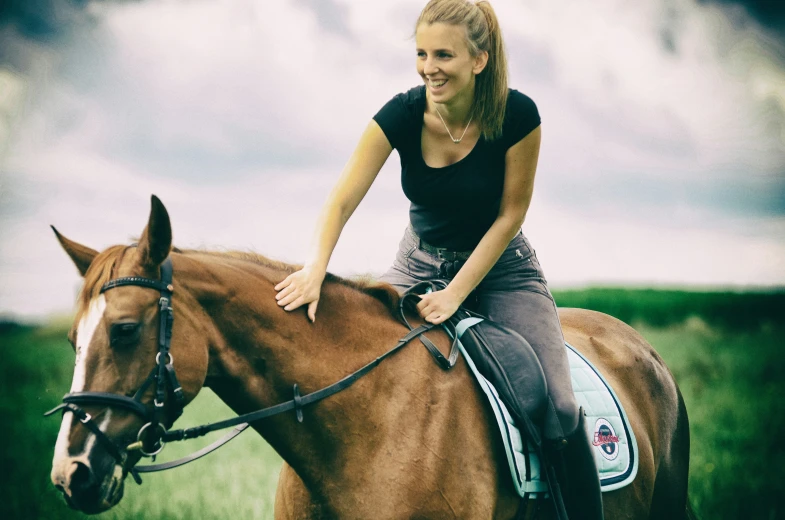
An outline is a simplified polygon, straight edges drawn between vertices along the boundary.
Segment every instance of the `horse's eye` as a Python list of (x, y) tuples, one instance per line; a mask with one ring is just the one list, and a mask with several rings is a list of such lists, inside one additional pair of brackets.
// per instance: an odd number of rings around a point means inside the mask
[(139, 338), (141, 327), (139, 323), (133, 322), (120, 322), (112, 325), (110, 331), (110, 340), (112, 347), (128, 346), (137, 342)]

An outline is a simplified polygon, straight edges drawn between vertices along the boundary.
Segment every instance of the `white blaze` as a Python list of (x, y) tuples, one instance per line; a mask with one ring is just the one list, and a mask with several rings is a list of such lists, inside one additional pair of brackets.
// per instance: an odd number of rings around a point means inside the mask
[[(106, 307), (106, 301), (104, 295), (100, 295), (99, 297), (91, 301), (88, 310), (80, 321), (77, 330), (76, 355), (74, 374), (71, 388), (71, 392), (79, 392), (84, 390), (86, 377), (86, 367), (88, 350), (95, 331), (100, 323)], [(65, 412), (63, 418), (54, 451), (53, 468), (53, 476), (57, 474), (62, 476), (74, 460), (69, 454), (69, 436), (73, 420), (73, 413)], [(95, 442), (95, 436), (91, 433), (85, 445), (85, 450), (79, 455), (87, 455)], [(102, 430), (108, 422), (110, 414), (108, 410), (106, 415), (100, 426)]]
[(77, 329), (76, 358), (74, 374), (72, 382), (71, 392), (78, 392), (84, 390), (86, 371), (86, 364), (88, 349), (93, 337), (94, 333), (102, 318), (106, 307), (106, 301), (103, 294), (91, 301), (87, 312), (80, 321)]

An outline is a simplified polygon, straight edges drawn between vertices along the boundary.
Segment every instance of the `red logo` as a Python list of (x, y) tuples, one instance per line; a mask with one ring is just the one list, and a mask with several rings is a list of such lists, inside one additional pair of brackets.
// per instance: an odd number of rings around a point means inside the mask
[(603, 432), (604, 433), (596, 432), (594, 436), (594, 439), (592, 443), (595, 446), (599, 446), (610, 443), (618, 443), (619, 441), (618, 436)]
[(618, 457), (620, 450), (620, 441), (609, 421), (603, 418), (599, 418), (595, 424), (592, 443), (599, 451), (602, 456), (608, 460), (614, 460)]

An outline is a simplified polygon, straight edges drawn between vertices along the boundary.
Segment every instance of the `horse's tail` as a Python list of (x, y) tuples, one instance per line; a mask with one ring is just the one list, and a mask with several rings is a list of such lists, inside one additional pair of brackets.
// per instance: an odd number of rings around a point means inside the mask
[(667, 404), (670, 412), (675, 412), (676, 420), (670, 432), (669, 446), (659, 464), (655, 480), (650, 515), (651, 520), (669, 518), (689, 520), (697, 520), (696, 516), (690, 505), (688, 493), (690, 440), (689, 433), (689, 424), (686, 407), (682, 395), (673, 379), (676, 400)]

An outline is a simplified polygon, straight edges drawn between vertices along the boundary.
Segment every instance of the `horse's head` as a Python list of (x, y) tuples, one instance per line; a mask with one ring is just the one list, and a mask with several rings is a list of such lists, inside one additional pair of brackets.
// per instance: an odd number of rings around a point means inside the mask
[[(168, 214), (160, 201), (154, 195), (149, 220), (137, 246), (114, 246), (100, 253), (63, 237), (55, 230), (58, 240), (85, 279), (74, 323), (68, 336), (77, 356), (70, 394), (66, 397), (62, 422), (55, 448), (51, 478), (55, 486), (62, 491), (69, 505), (86, 513), (98, 513), (115, 505), (122, 498), (125, 476), (142, 455), (158, 448), (161, 435), (174, 421), (185, 403), (193, 399), (204, 383), (208, 362), (208, 348), (203, 334), (198, 333), (198, 317), (187, 314), (182, 304), (175, 317), (177, 332), (168, 342), (160, 330), (166, 327), (166, 282), (156, 286), (134, 283), (141, 278), (160, 282), (171, 249), (172, 235)], [(117, 286), (106, 286), (107, 281), (136, 276)], [(177, 370), (173, 379), (169, 372), (175, 358)], [(169, 288), (177, 298), (177, 280)], [(164, 341), (169, 355), (160, 356)]]

